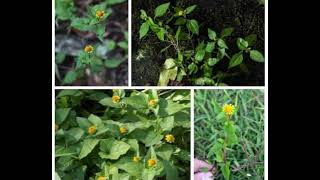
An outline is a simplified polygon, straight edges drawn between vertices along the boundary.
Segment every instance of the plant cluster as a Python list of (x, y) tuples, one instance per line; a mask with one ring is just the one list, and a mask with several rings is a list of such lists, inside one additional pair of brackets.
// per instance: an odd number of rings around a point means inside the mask
[(164, 179), (188, 179), (190, 172), (190, 91), (186, 90), (117, 90), (109, 91), (87, 90), (61, 90), (56, 97), (55, 148), (56, 179), (60, 179), (69, 180), (73, 179), (82, 180), (86, 179), (93, 180), (124, 180), (139, 179), (143, 180)]
[[(140, 39), (149, 34), (155, 34), (159, 41), (167, 46), (159, 52), (172, 52), (173, 49), (175, 57), (168, 57), (165, 61), (161, 71), (158, 83), (159, 86), (166, 86), (170, 80), (180, 82), (186, 77), (193, 85), (225, 85), (222, 80), (226, 77), (230, 76), (229, 69), (240, 67), (244, 64), (245, 57), (260, 63), (264, 62), (264, 57), (262, 53), (252, 48), (255, 43), (257, 38), (255, 34), (252, 34), (245, 37), (238, 37), (234, 42), (237, 46), (238, 52), (234, 54), (229, 54), (229, 46), (226, 42), (226, 39), (231, 36), (234, 30), (232, 27), (223, 29), (221, 33), (217, 33), (212, 29), (208, 28), (208, 37), (206, 41), (204, 40), (200, 41), (197, 36), (199, 35), (199, 24), (197, 20), (189, 18), (191, 13), (195, 10), (197, 6), (193, 5), (186, 8), (178, 7), (170, 8), (170, 3), (166, 3), (158, 6), (154, 11), (154, 15), (153, 17), (147, 14), (145, 10), (140, 10), (142, 22), (139, 32)], [(229, 63), (226, 72), (221, 69), (216, 69), (217, 65), (223, 63)], [(195, 41), (197, 45), (194, 44)]]
[[(90, 33), (94, 34), (100, 42), (96, 43), (88, 43), (80, 50), (77, 53), (73, 69), (67, 72), (63, 79), (59, 72), (58, 66), (61, 65), (66, 58), (66, 54), (62, 52), (56, 53), (56, 73), (57, 79), (61, 81), (62, 84), (70, 84), (80, 78), (84, 78), (86, 74), (86, 70), (90, 70), (90, 74), (96, 74), (100, 72), (105, 68), (115, 68), (117, 67), (128, 58), (128, 32), (123, 29), (118, 29), (123, 33), (124, 39), (118, 42), (111, 39), (105, 39), (106, 27), (109, 17), (113, 12), (111, 7), (116, 4), (124, 2), (127, 0), (103, 0), (99, 3), (88, 6), (83, 16), (78, 17), (74, 0), (55, 0), (56, 12), (56, 23), (58, 27), (59, 21), (69, 23), (68, 28), (83, 34)], [(120, 50), (125, 55), (122, 57), (110, 57), (114, 50)]]

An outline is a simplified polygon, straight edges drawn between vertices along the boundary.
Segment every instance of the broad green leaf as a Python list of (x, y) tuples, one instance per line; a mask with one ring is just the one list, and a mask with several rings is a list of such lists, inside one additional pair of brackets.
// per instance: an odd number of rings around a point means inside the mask
[(206, 47), (205, 51), (209, 53), (210, 53), (214, 50), (215, 46), (215, 42), (208, 42), (206, 46)]
[(122, 3), (128, 1), (126, 0), (109, 0), (107, 1), (106, 1), (108, 5), (112, 5)]
[(194, 74), (192, 73), (197, 73), (198, 69), (198, 67), (195, 63), (191, 63), (188, 67), (189, 73), (189, 75)]
[(55, 114), (55, 123), (59, 125), (63, 123), (65, 121), (69, 114), (71, 110), (71, 108), (58, 108), (60, 109), (56, 109)]
[(127, 144), (129, 144), (132, 150), (137, 151), (135, 152), (139, 152), (139, 145), (137, 140), (135, 139), (128, 139)]
[(238, 38), (237, 41), (237, 45), (240, 50), (244, 50), (248, 47), (249, 43), (245, 40), (241, 38)]
[(225, 48), (219, 48), (218, 51), (217, 55), (217, 59), (221, 60), (221, 58), (222, 60), (225, 55)]
[(165, 29), (164, 28), (160, 28), (158, 32), (156, 34), (159, 40), (164, 41), (165, 31)]
[(140, 18), (144, 20), (147, 18), (147, 14), (145, 10), (140, 10), (140, 15), (141, 13)]
[(175, 21), (175, 25), (184, 25), (185, 24), (187, 20), (185, 18), (181, 17), (179, 18)]
[(264, 56), (259, 51), (255, 50), (250, 50), (250, 57), (253, 61), (260, 62), (264, 62)]
[(163, 145), (156, 149), (156, 154), (164, 160), (165, 160), (169, 161), (174, 150), (173, 146), (169, 144), (163, 144)]
[(62, 84), (70, 84), (74, 82), (75, 80), (76, 82), (77, 77), (77, 73), (74, 71), (68, 71), (63, 80)]
[(171, 100), (168, 100), (160, 99), (159, 104), (159, 115), (160, 117), (164, 117), (172, 115), (183, 110), (184, 109), (190, 108), (190, 104), (180, 104)]
[(59, 157), (68, 156), (76, 155), (76, 153), (77, 153), (75, 149), (68, 148), (62, 147), (57, 147), (57, 146), (56, 144), (55, 151), (55, 158)]
[(233, 145), (237, 143), (238, 143), (238, 138), (236, 134), (236, 130), (234, 124), (234, 122), (232, 121), (227, 121), (224, 126), (224, 130), (226, 134), (226, 136), (228, 140), (227, 142), (229, 146)]
[(181, 26), (179, 26), (176, 32), (175, 37), (176, 41), (180, 40), (179, 39), (179, 37), (181, 30)]
[(141, 172), (143, 169), (143, 165), (141, 163), (137, 163), (132, 161), (132, 158), (124, 157), (126, 158), (122, 158), (117, 162), (115, 164), (116, 167), (127, 172), (128, 173), (132, 176), (136, 176), (137, 177), (141, 176)]
[(144, 22), (140, 27), (139, 33), (140, 37), (139, 36), (140, 40), (142, 38), (148, 33), (149, 29), (149, 24), (146, 22)]
[(117, 43), (118, 46), (123, 49), (126, 50), (128, 49), (128, 45), (127, 41), (121, 41)]
[(185, 71), (183, 70), (185, 69), (179, 68), (176, 80), (179, 82), (181, 82), (185, 75), (186, 76), (187, 75)]
[(107, 42), (107, 50), (111, 51), (114, 50), (116, 46), (116, 42), (114, 40), (110, 39), (108, 39)]
[(230, 178), (230, 162), (226, 162), (226, 164), (224, 164), (221, 166), (221, 170), (225, 180), (229, 180)]
[(56, 0), (55, 3), (55, 12), (57, 19), (64, 20), (68, 20), (72, 19), (75, 15), (76, 10), (75, 8), (74, 1), (72, 0)]
[(206, 53), (205, 49), (200, 49), (202, 50), (197, 51), (195, 57), (196, 60), (198, 61), (202, 61), (205, 55), (205, 51)]
[(178, 70), (178, 67), (173, 67), (175, 68), (167, 69), (162, 69), (162, 72), (161, 70), (159, 79), (158, 83), (158, 86), (167, 86), (167, 85), (169, 82), (169, 80), (173, 80), (172, 81), (176, 79)]
[(55, 180), (61, 180), (61, 179), (58, 173), (56, 171), (55, 173)]
[(171, 131), (174, 126), (174, 116), (171, 116), (163, 118), (160, 125), (163, 131)]
[(91, 114), (88, 118), (89, 121), (93, 124), (97, 126), (101, 124), (102, 124), (102, 120), (100, 119), (101, 118), (93, 114)]
[(217, 43), (219, 47), (226, 49), (228, 49), (228, 47), (223, 39), (219, 39)]
[(178, 176), (178, 170), (176, 166), (171, 162), (168, 160), (169, 161), (164, 161), (164, 165), (166, 174), (166, 180), (180, 180), (180, 178)]
[(90, 21), (90, 19), (86, 18), (74, 18), (73, 20), (72, 18), (71, 27), (72, 27), (81, 31), (89, 31), (93, 29), (92, 26), (89, 25)]
[(166, 4), (162, 4), (160, 5), (156, 8), (154, 14), (155, 12), (155, 17), (160, 17), (166, 14), (167, 11), (170, 5), (170, 3), (164, 3)]
[(215, 40), (217, 35), (215, 34), (217, 33), (209, 28), (208, 29), (208, 36), (210, 40)]
[(201, 78), (197, 78), (195, 81), (195, 84), (198, 85), (213, 85), (214, 84), (214, 80), (207, 77), (199, 77)]
[(231, 35), (234, 30), (234, 28), (226, 28), (222, 30), (221, 34), (221, 38), (223, 38)]
[(71, 128), (70, 130), (66, 131), (65, 135), (66, 141), (67, 143), (72, 144), (78, 142), (84, 134), (84, 131), (80, 128)]
[(156, 176), (156, 171), (153, 169), (145, 169), (147, 168), (143, 169), (142, 174), (142, 180), (154, 180), (155, 174)]
[(63, 63), (64, 59), (65, 61), (66, 55), (67, 54), (61, 53), (56, 53), (55, 57), (55, 61), (58, 65), (59, 64)]
[(99, 103), (105, 106), (107, 106), (119, 108), (120, 107), (120, 103), (114, 103), (112, 102), (112, 98), (111, 97), (107, 97), (99, 101)]
[(100, 145), (100, 150), (103, 152), (99, 152), (100, 157), (106, 159), (110, 159), (114, 160), (118, 159), (121, 155), (126, 154), (129, 149), (130, 149), (130, 145), (122, 141), (119, 141), (112, 138), (107, 139), (101, 140)]
[(92, 125), (88, 120), (87, 118), (79, 117), (77, 117), (76, 120), (80, 128), (84, 129), (82, 130), (88, 130), (86, 129)]
[(198, 22), (196, 20), (192, 19), (193, 20), (188, 20), (186, 25), (189, 31), (192, 31), (190, 32), (194, 33), (198, 35), (199, 33), (199, 29)]
[(248, 46), (252, 46), (256, 43), (257, 37), (257, 35), (256, 34), (253, 34), (249, 35), (245, 37), (245, 41), (249, 42), (248, 43)]
[(213, 66), (218, 63), (219, 60), (216, 58), (209, 58), (208, 60), (208, 64), (209, 66)]
[(243, 60), (243, 57), (242, 52), (240, 52), (236, 54), (232, 56), (232, 57), (229, 63), (229, 67), (227, 68), (231, 68), (237, 66), (241, 64)]
[(215, 160), (218, 162), (223, 162), (223, 143), (222, 143), (218, 141), (217, 141), (210, 150), (208, 155), (211, 155), (213, 153), (215, 156)]
[(110, 60), (105, 60), (104, 65), (108, 68), (117, 68), (123, 61), (116, 59), (108, 59)]
[(124, 102), (128, 105), (132, 106), (135, 109), (147, 109), (148, 107), (148, 100), (146, 95), (140, 94), (141, 95), (136, 95), (128, 97), (126, 97), (124, 98)]
[(185, 10), (185, 14), (189, 14), (194, 11), (194, 10), (197, 6), (198, 5), (194, 5), (187, 7)]
[(155, 132), (152, 130), (150, 130), (146, 135), (142, 141), (144, 143), (146, 147), (152, 146), (152, 145), (160, 143), (163, 138), (163, 135), (159, 134), (160, 133)]
[(95, 147), (99, 142), (99, 140), (97, 139), (85, 139), (83, 143), (83, 145), (79, 155), (79, 159), (82, 159), (88, 155)]
[(172, 58), (168, 58), (170, 59), (166, 59), (166, 61), (164, 63), (163, 68), (166, 69), (170, 69), (176, 66), (175, 60)]

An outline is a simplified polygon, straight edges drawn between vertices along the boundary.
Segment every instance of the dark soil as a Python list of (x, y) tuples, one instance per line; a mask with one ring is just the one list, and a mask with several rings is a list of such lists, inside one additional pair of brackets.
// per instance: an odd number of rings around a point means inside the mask
[[(140, 14), (140, 10), (144, 9), (148, 15), (152, 15), (155, 8), (159, 5), (167, 2), (171, 2), (171, 6), (179, 6), (184, 8), (195, 4), (199, 7), (187, 17), (190, 19), (195, 19), (199, 22), (200, 30), (198, 40), (207, 39), (207, 28), (210, 28), (219, 33), (223, 28), (232, 27), (235, 29), (231, 37), (227, 38), (227, 43), (229, 46), (229, 55), (238, 52), (235, 41), (237, 37), (244, 37), (250, 34), (257, 34), (257, 43), (252, 47), (264, 53), (264, 5), (259, 4), (257, 0), (173, 0), (169, 1), (161, 0), (136, 0), (132, 2), (132, 60), (132, 85), (157, 85), (161, 66), (167, 57), (176, 57), (176, 54), (160, 54), (160, 50), (166, 46), (160, 43), (156, 36), (150, 34), (141, 40), (139, 38), (139, 30), (141, 23)], [(252, 61), (246, 56), (244, 62), (248, 69), (247, 73), (239, 68), (233, 68), (230, 74), (234, 74), (236, 75), (223, 79), (225, 84), (237, 86), (260, 86), (264, 85), (264, 63), (257, 63)], [(182, 83), (178, 84), (172, 81), (170, 85), (191, 85), (185, 78)], [(226, 62), (221, 68), (226, 68), (227, 64)], [(192, 42), (196, 44), (198, 42)]]
[[(55, 33), (56, 37), (55, 42), (55, 51), (65, 53), (67, 56), (63, 63), (58, 65), (58, 69), (60, 73), (61, 79), (62, 79), (68, 71), (72, 70), (75, 66), (75, 59), (78, 51), (83, 49), (86, 44), (95, 44), (100, 42), (94, 34), (89, 32), (81, 32), (75, 29), (69, 27), (70, 23), (69, 21), (57, 21), (55, 29), (56, 29)], [(82, 86), (80, 85), (97, 86), (101, 85), (112, 86), (124, 86), (128, 85), (128, 64), (126, 59), (124, 62), (120, 64), (117, 68), (111, 69), (104, 68), (101, 72), (97, 74), (93, 74), (87, 71), (85, 76), (76, 81), (71, 85), (75, 85)], [(106, 26), (106, 31), (104, 39), (111, 39), (115, 41), (115, 42), (119, 42), (125, 39), (123, 32), (128, 31), (128, 3), (123, 3), (112, 6), (113, 13), (108, 18)], [(76, 12), (78, 17), (84, 16), (86, 12), (88, 5), (92, 5), (101, 2), (100, 0), (75, 0)], [(112, 58), (115, 59), (123, 59), (126, 55), (123, 49), (117, 48), (111, 52), (108, 52), (104, 59)], [(61, 85), (61, 81), (56, 77), (56, 85)]]

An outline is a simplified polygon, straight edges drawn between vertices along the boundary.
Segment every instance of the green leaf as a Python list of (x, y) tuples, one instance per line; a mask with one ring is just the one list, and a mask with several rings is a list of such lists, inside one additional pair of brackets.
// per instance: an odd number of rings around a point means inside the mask
[(230, 162), (226, 162), (226, 164), (224, 164), (221, 166), (221, 170), (225, 180), (229, 180), (230, 178)]
[(180, 104), (171, 100), (160, 99), (159, 102), (159, 114), (158, 112), (159, 117), (166, 117), (172, 115), (181, 111), (184, 109), (190, 108), (190, 104)]
[(88, 31), (92, 30), (92, 26), (89, 25), (90, 21), (90, 19), (86, 18), (74, 18), (74, 20), (73, 18), (70, 26), (81, 31)]
[(160, 143), (163, 138), (163, 135), (159, 134), (160, 133), (155, 132), (152, 130), (150, 130), (146, 135), (142, 141), (145, 145), (147, 147), (152, 146), (152, 145)]
[(65, 61), (66, 55), (67, 54), (61, 53), (56, 53), (55, 58), (56, 63), (59, 64), (63, 63), (64, 59)]
[(101, 124), (102, 124), (102, 120), (100, 119), (101, 118), (93, 114), (90, 114), (90, 116), (88, 118), (89, 121), (93, 124), (97, 126)]
[(181, 82), (185, 75), (186, 76), (187, 75), (185, 71), (183, 70), (185, 69), (180, 68), (179, 69), (176, 80), (179, 82)]
[[(127, 172), (128, 173), (132, 176), (136, 176), (137, 177), (141, 175), (141, 172), (143, 168), (143, 165), (140, 163), (132, 162), (132, 159), (127, 158), (123, 158), (116, 163), (115, 164), (116, 167)], [(120, 180), (122, 180), (121, 178)]]
[(179, 180), (180, 178), (178, 176), (178, 170), (176, 166), (171, 162), (168, 160), (169, 161), (164, 161), (164, 166), (166, 174), (166, 180)]
[(100, 150), (103, 152), (99, 152), (100, 157), (104, 159), (110, 159), (114, 160), (118, 159), (121, 155), (126, 154), (129, 149), (130, 149), (130, 145), (122, 141), (119, 141), (112, 138), (107, 139), (101, 140), (100, 145)]
[(67, 143), (72, 144), (78, 142), (84, 134), (84, 131), (80, 128), (72, 128), (65, 133), (66, 142), (69, 142)]
[(63, 123), (66, 119), (68, 116), (70, 112), (71, 108), (58, 108), (60, 109), (56, 109), (55, 114), (55, 123), (59, 125)]
[(194, 11), (194, 9), (198, 6), (196, 5), (192, 5), (194, 6), (190, 6), (185, 9), (185, 14), (189, 14)]
[(175, 37), (176, 41), (180, 40), (179, 39), (179, 37), (181, 30), (181, 26), (179, 26), (176, 32)]
[(140, 18), (144, 20), (147, 18), (147, 14), (145, 10), (140, 10), (140, 15), (141, 13)]
[(221, 34), (221, 38), (223, 38), (231, 35), (234, 30), (234, 28), (226, 28), (222, 30)]
[(144, 22), (140, 27), (139, 33), (140, 37), (139, 36), (140, 40), (142, 38), (148, 33), (149, 29), (149, 24), (146, 22)]
[(232, 121), (227, 121), (224, 126), (224, 130), (226, 134), (227, 140), (228, 138), (227, 144), (230, 146), (235, 144), (238, 143), (238, 138), (236, 134), (236, 129), (234, 125), (234, 122)]
[(56, 145), (55, 150), (55, 158), (59, 157), (70, 156), (75, 155), (77, 153), (75, 149), (68, 148), (62, 147), (57, 147)]
[(175, 25), (184, 25), (185, 24), (187, 20), (185, 18), (181, 17), (179, 18), (175, 21)]
[(135, 139), (128, 139), (127, 143), (130, 145), (131, 149), (138, 153), (139, 151), (139, 145), (137, 140)]
[(128, 1), (126, 0), (109, 0), (107, 1), (106, 1), (108, 5), (112, 5), (122, 3)]
[(223, 39), (219, 39), (217, 43), (219, 47), (226, 49), (228, 49), (228, 48), (224, 40)]
[(248, 47), (249, 43), (243, 39), (242, 38), (238, 38), (237, 41), (237, 45), (240, 50), (244, 50)]
[(171, 131), (173, 129), (174, 125), (174, 116), (171, 116), (163, 118), (160, 125), (162, 129), (162, 131)]
[[(217, 139), (219, 140), (215, 143), (214, 144), (212, 148), (211, 148), (209, 153), (208, 154), (208, 158), (209, 156), (209, 155), (214, 154), (215, 156), (215, 160), (218, 162), (223, 162), (223, 141), (222, 139)], [(222, 142), (220, 141), (222, 140)]]
[(221, 58), (222, 60), (225, 55), (225, 49), (223, 48), (219, 48), (218, 51), (217, 55), (217, 59), (221, 60)]
[(205, 51), (206, 53), (205, 49), (202, 49), (198, 51), (197, 52), (195, 56), (195, 59), (198, 61), (202, 61), (205, 55)]
[(75, 15), (74, 14), (76, 10), (75, 8), (74, 1), (72, 0), (56, 0), (55, 3), (55, 12), (57, 19), (64, 20), (68, 20), (72, 19)]
[(124, 98), (124, 102), (128, 105), (132, 106), (135, 109), (146, 109), (148, 108), (148, 104), (147, 97), (143, 94), (139, 94), (141, 95), (136, 95), (128, 97), (126, 97)]
[(55, 180), (61, 180), (61, 179), (58, 173), (56, 171), (55, 173)]
[(158, 86), (167, 86), (167, 85), (169, 82), (169, 80), (173, 80), (172, 81), (176, 79), (178, 70), (178, 69), (177, 65), (176, 67), (169, 69), (164, 69), (164, 67), (160, 73), (159, 81), (158, 82)]
[(116, 59), (108, 59), (110, 60), (105, 60), (104, 65), (108, 68), (117, 68), (123, 61)]
[(169, 58), (168, 60), (167, 58), (163, 66), (164, 69), (170, 69), (175, 67), (176, 65), (175, 60), (173, 58)]
[(156, 154), (162, 158), (164, 160), (165, 160), (169, 161), (174, 150), (173, 146), (169, 144), (163, 144), (162, 146), (156, 149)]
[(63, 80), (62, 84), (70, 84), (74, 82), (75, 80), (76, 82), (77, 77), (77, 73), (74, 71), (68, 71)]
[(143, 169), (142, 174), (142, 180), (154, 180), (155, 174), (156, 176), (156, 171), (153, 169), (145, 169), (147, 168)]
[(193, 73), (197, 73), (198, 69), (198, 66), (194, 63), (192, 63), (188, 66), (189, 74), (190, 75)]
[(186, 25), (189, 31), (192, 31), (190, 32), (194, 33), (198, 35), (199, 33), (199, 29), (198, 22), (196, 20), (192, 19), (193, 20), (188, 20)]
[(128, 45), (127, 41), (121, 41), (117, 43), (118, 46), (123, 49), (126, 50), (128, 49)]
[(99, 142), (99, 140), (97, 139), (85, 139), (81, 150), (80, 152), (79, 159), (82, 159), (88, 155), (95, 147)]
[(164, 3), (166, 4), (162, 4), (160, 5), (156, 8), (154, 14), (155, 12), (155, 17), (160, 17), (166, 14), (167, 11), (170, 5), (170, 3)]
[(228, 67), (229, 69), (236, 66), (240, 65), (242, 63), (243, 59), (242, 51), (238, 53), (233, 55), (229, 63), (229, 67)]
[(245, 41), (249, 42), (248, 43), (248, 46), (252, 46), (256, 43), (257, 37), (257, 35), (256, 34), (253, 34), (249, 35), (245, 37)]
[(214, 66), (219, 60), (216, 58), (209, 58), (208, 61), (208, 65), (210, 66)]
[(208, 42), (206, 46), (206, 47), (205, 51), (209, 53), (210, 53), (214, 50), (215, 46), (215, 42)]
[(264, 56), (259, 51), (255, 50), (250, 50), (250, 57), (253, 61), (260, 62), (264, 62)]
[(108, 106), (118, 108), (120, 107), (120, 103), (113, 103), (112, 98), (111, 97), (107, 97), (99, 101), (99, 103), (105, 106)]
[(209, 39), (214, 40), (215, 40), (217, 35), (215, 34), (217, 33), (209, 28), (208, 29), (208, 35)]
[(158, 32), (156, 34), (159, 40), (164, 41), (165, 31), (165, 29), (164, 28), (160, 28)]

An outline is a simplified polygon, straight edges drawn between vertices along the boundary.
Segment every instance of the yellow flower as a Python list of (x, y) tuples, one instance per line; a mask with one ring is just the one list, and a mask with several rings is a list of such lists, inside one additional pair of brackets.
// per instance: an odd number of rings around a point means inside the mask
[(107, 178), (103, 176), (99, 176), (97, 180), (106, 180)]
[(58, 131), (59, 127), (59, 125), (55, 124), (55, 131)]
[(165, 137), (166, 142), (171, 143), (173, 143), (175, 141), (175, 137), (171, 134), (167, 134)]
[(120, 129), (119, 129), (121, 134), (123, 134), (127, 132), (127, 129), (124, 127), (120, 127)]
[(140, 161), (140, 157), (136, 156), (134, 156), (133, 159), (134, 162), (139, 162)]
[(115, 95), (113, 96), (112, 97), (112, 102), (115, 103), (119, 103), (120, 101), (120, 96)]
[(84, 49), (85, 52), (90, 54), (91, 53), (92, 53), (94, 49), (93, 46), (89, 45), (86, 45)]
[(235, 110), (235, 109), (234, 105), (230, 104), (225, 104), (223, 107), (223, 111), (226, 115), (230, 116), (234, 114)]
[(96, 18), (100, 19), (101, 18), (105, 15), (105, 12), (102, 10), (97, 10), (96, 13)]
[(153, 107), (154, 106), (158, 105), (157, 104), (157, 101), (155, 99), (151, 99), (150, 101), (149, 99), (148, 105)]
[(148, 162), (148, 167), (152, 167), (156, 165), (156, 160), (152, 159), (149, 159)]
[(94, 134), (97, 130), (97, 128), (94, 124), (92, 127), (91, 125), (88, 129), (88, 132), (90, 135)]

